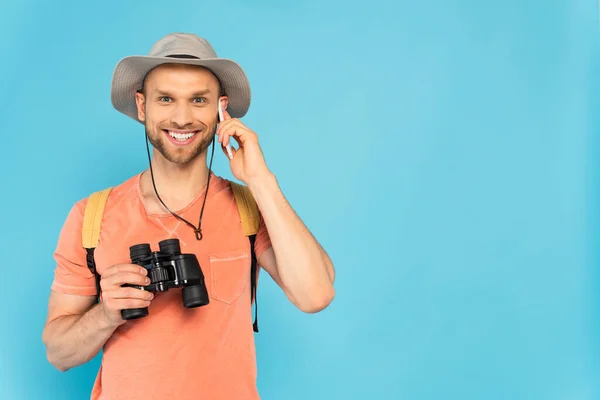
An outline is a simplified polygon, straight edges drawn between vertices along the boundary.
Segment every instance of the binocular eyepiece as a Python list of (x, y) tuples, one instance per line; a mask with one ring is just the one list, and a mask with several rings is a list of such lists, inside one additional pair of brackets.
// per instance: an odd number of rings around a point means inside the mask
[[(130, 247), (130, 258), (132, 263), (136, 264), (152, 256), (150, 244), (146, 243), (134, 245)], [(176, 256), (181, 254), (180, 243), (178, 239), (167, 239), (159, 242), (159, 254)]]

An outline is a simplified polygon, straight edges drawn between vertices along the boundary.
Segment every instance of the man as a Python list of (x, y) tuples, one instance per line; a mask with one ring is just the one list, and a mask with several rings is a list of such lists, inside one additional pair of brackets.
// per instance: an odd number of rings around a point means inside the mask
[[(206, 40), (190, 34), (171, 34), (158, 41), (147, 56), (125, 58), (115, 68), (112, 89), (112, 102), (117, 110), (145, 125), (146, 137), (154, 148), (149, 168), (112, 189), (104, 210), (100, 240), (94, 254), (103, 299), (96, 305), (96, 281), (87, 266), (81, 235), (86, 198), (77, 202), (70, 212), (61, 231), (55, 254), (57, 264), (49, 302), (48, 318), (43, 335), (49, 362), (62, 372), (89, 361), (103, 348), (102, 364), (92, 391), (92, 399), (257, 399), (255, 356), (250, 289), (250, 248), (248, 238), (244, 236), (230, 182), (213, 174), (207, 164), (207, 153), (216, 138), (229, 162), (233, 175), (248, 187), (260, 211), (261, 221), (254, 248), (258, 263), (283, 290), (291, 302), (304, 312), (315, 313), (327, 307), (334, 297), (334, 268), (326, 253), (290, 207), (265, 161), (256, 134), (238, 119), (245, 115), (250, 103), (250, 90), (245, 74), (235, 62), (219, 58)], [(183, 308), (180, 290), (171, 290), (157, 294), (124, 285), (144, 285), (149, 283), (145, 268), (130, 263), (129, 247), (149, 242), (155, 251), (158, 242), (169, 238), (179, 238), (182, 252), (196, 254), (204, 275), (211, 304), (196, 308)], [(134, 320), (123, 320), (121, 310), (148, 307), (149, 316)], [(218, 102), (223, 110), (224, 121), (218, 122)], [(237, 144), (229, 158), (227, 148), (231, 142)]]

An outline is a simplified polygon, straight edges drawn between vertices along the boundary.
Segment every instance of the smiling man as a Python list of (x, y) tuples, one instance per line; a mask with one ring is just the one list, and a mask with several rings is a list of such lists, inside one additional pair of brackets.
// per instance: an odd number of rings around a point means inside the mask
[[(56, 266), (43, 338), (49, 362), (62, 372), (88, 362), (103, 349), (102, 364), (91, 394), (91, 399), (257, 399), (255, 351), (252, 325), (251, 262), (254, 254), (260, 267), (268, 273), (295, 306), (306, 313), (315, 313), (327, 307), (334, 297), (334, 269), (330, 258), (295, 213), (281, 192), (276, 178), (267, 166), (256, 133), (240, 122), (250, 106), (250, 88), (245, 73), (235, 62), (219, 58), (206, 40), (192, 34), (170, 34), (158, 41), (147, 56), (126, 57), (115, 68), (112, 87), (112, 99), (114, 108), (144, 125), (150, 167), (111, 189), (104, 211), (98, 244), (93, 255), (97, 277), (90, 271), (82, 237), (85, 211), (89, 198), (78, 201), (71, 210), (61, 231), (55, 253)], [(124, 285), (148, 285), (147, 270), (130, 262), (130, 246), (149, 242), (154, 248), (160, 240), (179, 239), (182, 253), (195, 254), (202, 269), (210, 302), (203, 307), (184, 308), (180, 288), (158, 293)], [(259, 229), (253, 241), (249, 241), (243, 231), (232, 183), (214, 174), (210, 168), (216, 144), (220, 146), (234, 176), (248, 188), (260, 212)], [(146, 317), (131, 320), (123, 318), (122, 310), (146, 308), (150, 311)], [(222, 110), (223, 121), (219, 121), (219, 104)], [(99, 288), (102, 301), (95, 302)], [(231, 157), (226, 149), (232, 143)], [(148, 141), (153, 145), (152, 158)]]

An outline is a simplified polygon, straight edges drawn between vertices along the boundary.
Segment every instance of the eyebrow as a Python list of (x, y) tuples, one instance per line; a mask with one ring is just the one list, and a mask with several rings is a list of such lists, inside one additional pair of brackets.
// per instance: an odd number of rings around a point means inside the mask
[[(210, 89), (202, 89), (204, 90), (200, 90), (193, 93), (191, 97), (196, 97), (205, 95), (211, 92)], [(161, 90), (156, 90), (155, 92), (157, 96), (160, 96), (173, 97), (173, 95), (167, 91)]]

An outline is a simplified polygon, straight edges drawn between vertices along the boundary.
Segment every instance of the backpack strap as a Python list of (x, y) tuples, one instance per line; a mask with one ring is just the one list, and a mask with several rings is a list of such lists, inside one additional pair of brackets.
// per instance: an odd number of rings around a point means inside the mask
[(88, 267), (93, 274), (95, 280), (97, 293), (96, 298), (97, 302), (100, 302), (100, 276), (97, 272), (94, 257), (94, 251), (98, 243), (105, 206), (112, 187), (96, 192), (89, 196), (86, 206), (84, 214), (82, 233), (82, 243), (87, 253), (86, 260)]
[(257, 233), (260, 225), (260, 217), (258, 207), (248, 187), (234, 182), (230, 182), (233, 193), (236, 201), (244, 233), (250, 239), (251, 257), (251, 302), (253, 299), (255, 306), (255, 320), (253, 324), (253, 328), (254, 332), (258, 332), (258, 317), (256, 291), (257, 277), (257, 260), (254, 247)]

